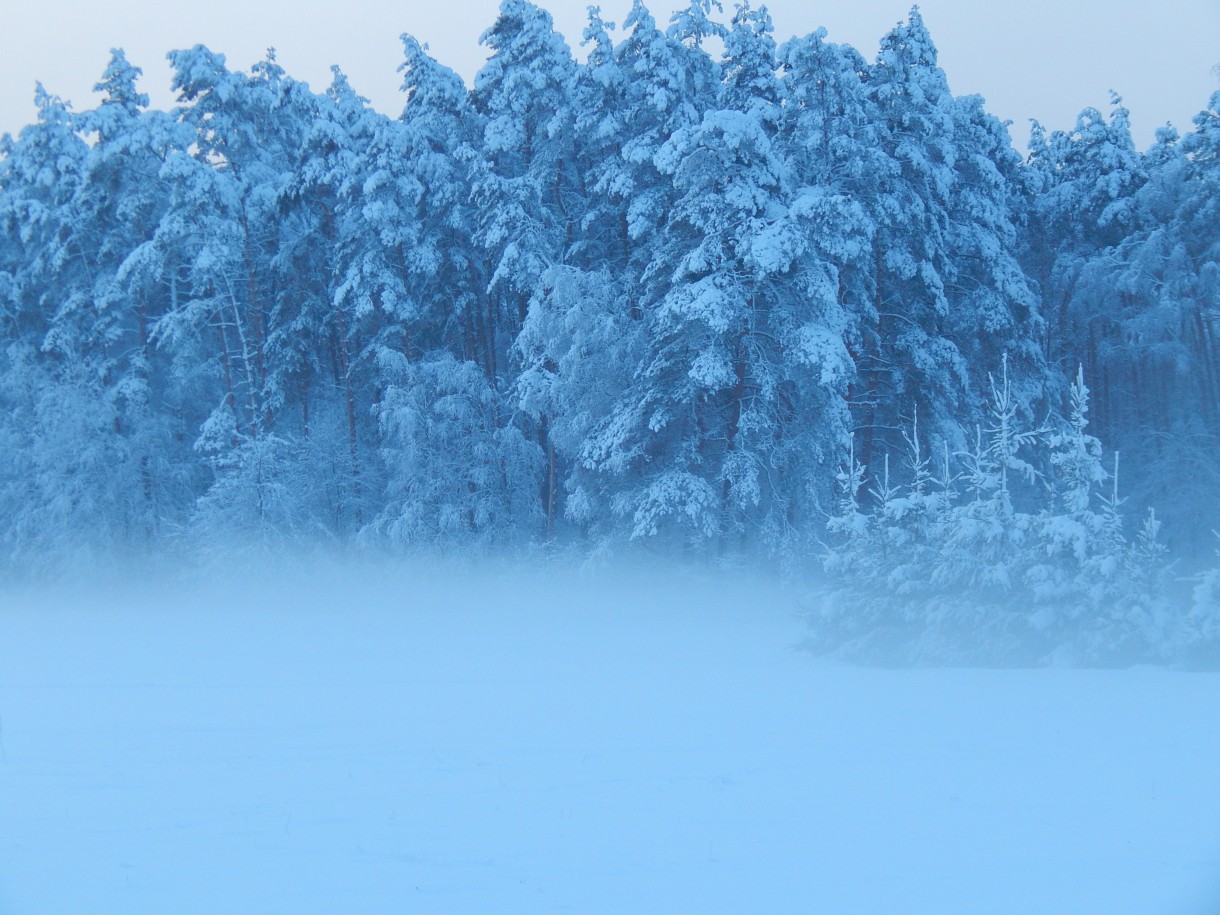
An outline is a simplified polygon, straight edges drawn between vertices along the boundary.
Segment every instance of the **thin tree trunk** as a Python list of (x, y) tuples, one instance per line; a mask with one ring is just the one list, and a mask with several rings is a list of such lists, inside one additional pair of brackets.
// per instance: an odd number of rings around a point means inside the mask
[(359, 502), (359, 466), (356, 400), (352, 383), (351, 362), (346, 317), (342, 308), (337, 308), (335, 312), (337, 321), (339, 366), (346, 415), (350, 464), (349, 469), (350, 484), (353, 497), (353, 521), (358, 528), (362, 523), (362, 515)]
[(546, 538), (547, 542), (553, 541), (557, 498), (557, 458), (554, 444), (549, 433), (549, 425), (546, 419), (542, 418), (539, 422), (538, 433), (539, 443), (542, 448), (546, 458), (546, 470), (542, 490), (542, 498), (545, 521)]

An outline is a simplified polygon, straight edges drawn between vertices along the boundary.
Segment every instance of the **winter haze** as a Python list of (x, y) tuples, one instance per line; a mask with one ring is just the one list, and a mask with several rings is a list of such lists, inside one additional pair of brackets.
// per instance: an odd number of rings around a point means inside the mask
[(549, 12), (529, 0), (371, 12), (293, 6), (10, 10), (0, 46), (4, 90), (0, 146), (0, 913), (628, 912), (1209, 915), (1220, 905), (1220, 120), (1214, 3), (1160, 8), (1039, 2), (992, 13), (934, 0), (919, 8), (767, 9), (692, 0), (677, 13), (617, 2), (587, 23), (573, 4)]
[[(395, 116), (403, 107), (396, 70), (402, 59), (398, 35), (405, 31), (430, 44), (434, 54), (470, 81), (486, 56), (477, 39), (494, 18), (496, 0), (456, 0), (450, 3), (361, 3), (343, 9), (315, 0), (250, 3), (228, 0), (174, 7), (137, 0), (101, 4), (79, 0), (52, 0), (11, 5), (0, 38), (0, 131), (16, 132), (33, 118), (33, 84), (40, 79), (49, 91), (85, 108), (112, 47), (121, 47), (146, 74), (144, 88), (158, 107), (173, 104), (165, 53), (201, 43), (227, 55), (232, 66), (246, 68), (274, 46), (287, 70), (320, 89), (330, 81), (329, 66), (338, 65), (379, 110)], [(1120, 93), (1131, 110), (1137, 145), (1148, 146), (1154, 129), (1170, 120), (1182, 131), (1220, 83), (1212, 69), (1220, 63), (1220, 4), (1213, 0), (1179, 0), (1167, 5), (1141, 0), (1060, 2), (1039, 0), (1004, 6), (960, 0), (930, 0), (920, 5), (938, 45), (955, 93), (982, 93), (992, 113), (1014, 122), (1014, 140), (1023, 148), (1031, 117), (1051, 128), (1067, 129), (1084, 106), (1105, 107), (1110, 89)], [(871, 59), (882, 35), (908, 12), (906, 0), (810, 4), (795, 0), (769, 2), (779, 40), (826, 26), (833, 41), (850, 43)], [(577, 54), (587, 5), (583, 0), (557, 0), (547, 6)], [(604, 17), (621, 25), (630, 5), (621, 0), (602, 3)], [(652, 12), (662, 21), (671, 12), (668, 4), (658, 2)]]
[(883, 670), (833, 666), (794, 649), (804, 630), (789, 590), (765, 578), (674, 569), (516, 570), (506, 566), (398, 562), (390, 566), (228, 567), (194, 579), (146, 577), (142, 585), (0, 592), (0, 910), (27, 915), (74, 913), (427, 913), (678, 912), (1053, 915), (1212, 915), (1220, 900), (1220, 786), (1215, 777), (1220, 677), (1167, 671)]

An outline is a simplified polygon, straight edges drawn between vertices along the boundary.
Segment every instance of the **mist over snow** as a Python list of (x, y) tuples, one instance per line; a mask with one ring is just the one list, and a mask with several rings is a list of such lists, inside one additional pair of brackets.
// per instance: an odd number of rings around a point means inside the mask
[(0, 598), (0, 909), (14, 913), (646, 912), (1063, 913), (1206, 915), (1220, 907), (1219, 676), (1153, 670), (882, 670), (831, 665), (800, 649), (808, 607), (799, 592), (759, 575), (663, 566), (584, 569), (514, 562), (310, 563), (259, 571), (257, 562), (101, 586), (7, 588)]
[(271, 51), (247, 71), (200, 43), (169, 53), (178, 108), (151, 107), (141, 69), (115, 49), (86, 110), (39, 89), (36, 122), (0, 141), (0, 913), (426, 912), (1059, 913), (1214, 915), (1220, 907), (1220, 336), (1220, 92), (1143, 150), (1121, 97), (1081, 111), (1073, 127), (1034, 130), (1027, 156), (979, 95), (957, 95), (918, 7), (864, 53), (818, 29), (782, 42), (766, 8), (692, 0), (670, 18), (636, 1), (619, 29), (590, 9), (583, 53), (575, 54), (544, 7), (506, 0), (489, 20), (473, 86), (411, 34), (401, 36), (402, 117), (379, 114), (338, 68), (313, 89)]

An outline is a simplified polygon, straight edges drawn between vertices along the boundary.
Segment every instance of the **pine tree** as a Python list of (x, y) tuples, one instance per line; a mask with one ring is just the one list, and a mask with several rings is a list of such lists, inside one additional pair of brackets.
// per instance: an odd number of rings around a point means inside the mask
[(93, 490), (98, 512), (94, 529), (112, 528), (114, 542), (148, 544), (161, 533), (162, 524), (180, 522), (180, 506), (191, 490), (191, 456), (176, 444), (184, 431), (174, 418), (176, 404), (166, 383), (170, 362), (155, 345), (151, 332), (168, 307), (168, 291), (155, 236), (170, 194), (162, 172), (166, 159), (189, 143), (189, 136), (164, 112), (147, 110), (148, 98), (135, 87), (141, 73), (117, 48), (95, 90), (104, 94), (100, 106), (79, 116), (79, 131), (94, 137), (76, 195), (68, 207), (73, 230), (70, 243), (90, 262), (91, 286), (63, 299), (44, 346), (62, 347), (66, 358), (73, 359), (90, 390), (76, 392), (89, 400), (79, 408), (105, 423), (96, 430), (104, 439), (91, 445), (109, 456), (94, 478), (85, 484)]
[[(704, 51), (687, 47), (680, 38), (662, 32), (641, 0), (635, 0), (623, 26), (629, 32), (615, 50), (616, 62), (625, 79), (621, 118), (623, 130), (618, 138), (622, 152), (595, 165), (593, 191), (619, 202), (623, 210), (620, 235), (630, 281), (637, 283), (650, 262), (652, 240), (672, 206), (672, 189), (655, 164), (656, 155), (676, 130), (696, 124), (715, 103), (719, 83), (714, 66)], [(629, 289), (633, 300), (641, 295)]]
[[(349, 536), (366, 524), (378, 501), (376, 426), (371, 413), (377, 387), (373, 360), (365, 352), (380, 323), (353, 292), (349, 257), (370, 234), (353, 211), (364, 208), (363, 190), (370, 182), (366, 152), (387, 120), (372, 111), (338, 68), (332, 68), (333, 80), (325, 96), (303, 98), (302, 118), (314, 112), (291, 166), (290, 176), (278, 199), (279, 238), (269, 266), (276, 276), (274, 304), (268, 316), (267, 385), (276, 405), (276, 430), (293, 442), (308, 466), (297, 485), (314, 504), (313, 512), (334, 535)], [(354, 227), (360, 238), (351, 238)]]
[(494, 315), (487, 308), (488, 267), (483, 253), (472, 239), (477, 221), (470, 202), (473, 163), (483, 124), (471, 106), (469, 95), (459, 75), (434, 60), (414, 38), (404, 34), (403, 90), (407, 98), (400, 122), (383, 122), (367, 155), (369, 176), (363, 187), (351, 189), (359, 208), (350, 234), (364, 247), (351, 264), (349, 293), (359, 298), (358, 310), (372, 309), (384, 313), (384, 345), (415, 355), (441, 348), (480, 365), (490, 381), (496, 376)]
[[(1220, 497), (1220, 435), (1220, 394), (1214, 310), (1206, 305), (1217, 297), (1210, 271), (1220, 253), (1211, 224), (1219, 214), (1214, 203), (1220, 188), (1212, 113), (1205, 112), (1196, 119), (1197, 130), (1180, 141), (1172, 127), (1160, 130), (1158, 143), (1142, 157), (1147, 180), (1134, 194), (1134, 224), (1120, 241), (1092, 255), (1083, 273), (1081, 298), (1095, 295), (1097, 312), (1105, 308), (1110, 325), (1098, 353), (1110, 380), (1113, 411), (1108, 437), (1130, 455), (1140, 472), (1131, 476), (1130, 495), (1139, 506), (1157, 505), (1184, 553), (1201, 554), (1210, 544), (1210, 531), (1195, 510), (1200, 501)], [(1184, 501), (1174, 479), (1187, 468), (1192, 482), (1190, 497)]]
[(1037, 433), (1023, 426), (1009, 380), (1006, 361), (999, 385), (992, 379), (992, 401), (989, 408), (989, 424), (986, 429), (976, 428), (974, 448), (962, 454), (967, 495), (946, 517), (948, 531), (944, 553), (933, 575), (938, 583), (950, 588), (963, 587), (970, 593), (995, 592), (1000, 606), (1010, 610), (1008, 598), (1024, 577), (1031, 520), (1028, 514), (1017, 509), (1014, 492), (1021, 482), (1032, 483), (1038, 475), (1026, 452), (1037, 442)]
[[(944, 279), (948, 310), (944, 323), (945, 334), (974, 374), (980, 366), (995, 365), (1006, 356), (1011, 388), (1021, 414), (1029, 421), (1049, 392), (1043, 360), (1045, 326), (1039, 310), (1038, 298), (1018, 259), (1018, 229), (1028, 206), (1020, 176), (1021, 158), (1013, 148), (1005, 125), (985, 111), (981, 97), (969, 96), (953, 100), (954, 188), (949, 200), (945, 239), (949, 262)], [(979, 411), (980, 400), (977, 394), (966, 397), (956, 416), (960, 423)]]
[(58, 305), (62, 284), (81, 288), (88, 283), (78, 277), (85, 264), (63, 249), (60, 239), (71, 232), (69, 205), (81, 181), (88, 149), (76, 130), (77, 119), (65, 102), (47, 93), (39, 83), (34, 99), (39, 111), (37, 122), (25, 128), (16, 139), (4, 135), (0, 159), (0, 226), (3, 230), (4, 282), (4, 317), (7, 340), (23, 340), (39, 348)]
[(0, 313), (4, 332), (0, 368), (0, 516), (8, 561), (22, 564), (46, 561), (48, 554), (87, 553), (106, 545), (106, 532), (91, 538), (91, 526), (106, 520), (97, 516), (91, 490), (113, 455), (78, 443), (106, 436), (105, 420), (88, 401), (96, 395), (96, 382), (75, 356), (71, 340), (53, 333), (57, 315), (66, 308), (82, 312), (90, 301), (94, 238), (88, 250), (73, 220), (73, 206), (83, 182), (89, 148), (77, 132), (78, 118), (63, 101), (37, 86), (38, 121), (14, 139), (5, 135), (0, 150)]
[[(1220, 561), (1216, 564), (1196, 577), (1192, 595), (1193, 600), (1185, 625), (1184, 639), (1187, 643), (1189, 654), (1209, 662), (1214, 655), (1216, 645), (1220, 643)], [(1215, 557), (1220, 560), (1220, 548)]]
[(905, 21), (885, 35), (878, 58), (865, 77), (881, 125), (881, 145), (896, 165), (892, 179), (882, 184), (871, 215), (878, 226), (874, 238), (875, 306), (876, 324), (866, 329), (861, 362), (867, 411), (861, 419), (866, 461), (871, 461), (874, 448), (879, 453), (898, 448), (896, 434), (905, 424), (893, 409), (900, 404), (917, 404), (932, 434), (954, 437), (968, 415), (960, 396), (976, 387), (976, 380), (949, 330), (950, 305), (946, 287), (953, 271), (949, 243), (950, 201), (954, 191), (956, 158), (954, 104), (944, 74), (937, 62), (937, 51), (916, 7)]
[(847, 462), (838, 466), (835, 477), (836, 513), (827, 521), (827, 530), (833, 541), (823, 560), (828, 571), (844, 577), (859, 575), (863, 579), (871, 578), (870, 571), (866, 565), (875, 555), (870, 540), (870, 517), (864, 512), (859, 496), (865, 483), (866, 469), (856, 458), (854, 436), (848, 436)]
[(1126, 237), (1136, 222), (1135, 194), (1147, 178), (1131, 138), (1127, 111), (1115, 95), (1109, 120), (1093, 107), (1083, 110), (1073, 131), (1047, 134), (1036, 124), (1027, 174), (1034, 196), (1027, 271), (1040, 286), (1047, 329), (1047, 360), (1067, 378), (1082, 358), (1086, 376), (1095, 381), (1098, 426), (1109, 439), (1112, 435), (1117, 404), (1111, 370), (1103, 356), (1117, 329), (1112, 287), (1100, 280), (1098, 253)]
[(574, 217), (568, 210), (573, 191), (569, 125), (572, 115), (569, 96), (576, 68), (563, 38), (554, 31), (550, 15), (526, 0), (503, 0), (497, 22), (480, 39), (493, 53), (476, 78), (473, 98), (476, 110), (486, 119), (482, 142), (483, 157), (476, 172), (474, 191), (480, 215), (476, 238), (485, 249), (492, 267), (488, 290), (495, 316), (494, 333), (497, 362), (496, 379), (507, 369), (506, 354), (519, 330), (542, 271), (560, 259), (574, 230)]
[(1108, 477), (1102, 466), (1100, 441), (1086, 431), (1088, 426), (1089, 392), (1080, 366), (1070, 391), (1068, 426), (1047, 436), (1055, 513), (1045, 519), (1046, 529), (1043, 535), (1053, 553), (1063, 553), (1071, 557), (1078, 568), (1098, 551), (1098, 538), (1103, 534), (1103, 521), (1095, 506), (1098, 490)]
[[(551, 15), (525, 0), (503, 0), (497, 22), (480, 39), (493, 53), (476, 78), (473, 99), (477, 111), (486, 118), (481, 159), (475, 170), (474, 194), (480, 216), (475, 238), (483, 247), (490, 264), (488, 295), (495, 388), (506, 393), (509, 387), (508, 354), (525, 321), (529, 305), (548, 267), (561, 263), (577, 237), (580, 189), (575, 151), (571, 147), (573, 113), (571, 103), (576, 68), (566, 43), (554, 30)], [(526, 431), (540, 446), (548, 462), (539, 496), (548, 536), (560, 510), (558, 484), (561, 473), (545, 417)]]
[[(305, 138), (318, 113), (317, 101), (305, 86), (288, 78), (271, 53), (248, 74), (229, 72), (223, 56), (200, 46), (169, 54), (175, 70), (174, 85), (184, 105), (177, 111), (181, 120), (195, 130), (193, 153), (173, 156), (166, 167), (175, 190), (158, 233), (175, 270), (173, 302), (155, 329), (159, 340), (181, 355), (184, 384), (197, 386), (192, 407), (199, 411), (197, 448), (213, 470), (216, 493), (200, 501), (195, 519), (200, 528), (212, 525), (204, 511), (220, 518), (248, 519), (251, 505), (228, 504), (223, 498), (256, 498), (257, 517), (271, 528), (284, 513), (270, 510), (272, 503), (239, 481), (253, 477), (265, 481), (267, 453), (297, 454), (296, 439), (278, 428), (286, 394), (283, 381), (296, 367), (277, 361), (294, 350), (282, 336), (293, 311), (280, 308), (284, 297), (292, 295), (300, 277), (276, 266), (275, 254), (294, 222), (280, 218), (300, 167)], [(275, 450), (279, 440), (288, 441), (288, 449)], [(212, 434), (215, 430), (232, 430), (229, 436)], [(302, 496), (299, 486), (284, 490)]]
[(381, 428), (382, 458), (387, 468), (387, 490), (383, 508), (363, 535), (370, 540), (383, 538), (394, 545), (417, 547), (446, 546), (469, 547), (518, 544), (538, 527), (541, 513), (537, 495), (542, 467), (541, 450), (513, 426), (501, 422), (501, 398), (476, 364), (441, 353), (412, 363), (402, 354), (386, 349), (379, 354), (382, 377), (392, 379), (376, 409)]
[[(828, 462), (847, 425), (842, 396), (853, 371), (845, 342), (848, 320), (837, 298), (836, 267), (822, 258), (818, 230), (841, 219), (840, 201), (810, 195), (794, 198), (790, 174), (772, 142), (770, 109), (735, 110), (740, 91), (727, 83), (718, 109), (705, 114), (700, 125), (678, 128), (653, 160), (672, 182), (674, 202), (646, 276), (646, 348), (631, 386), (596, 430), (585, 453), (589, 464), (631, 477), (616, 506), (634, 537), (667, 535), (692, 544), (759, 531), (783, 539), (799, 528), (818, 493), (806, 488), (811, 463)], [(761, 80), (775, 52), (768, 20), (742, 11), (732, 49), (743, 57), (725, 59), (728, 70), (744, 74), (751, 66)]]

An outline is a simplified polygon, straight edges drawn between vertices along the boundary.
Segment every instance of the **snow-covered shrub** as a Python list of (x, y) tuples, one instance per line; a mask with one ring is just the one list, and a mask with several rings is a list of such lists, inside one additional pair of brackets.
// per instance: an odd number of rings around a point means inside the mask
[(1132, 540), (1124, 534), (1117, 483), (1117, 458), (1111, 474), (1103, 469), (1101, 443), (1088, 433), (1088, 391), (1080, 374), (1072, 386), (1069, 417), (1033, 431), (1020, 422), (1005, 374), (993, 387), (990, 422), (968, 451), (945, 455), (937, 477), (922, 447), (917, 424), (908, 432), (904, 483), (895, 483), (888, 458), (869, 483), (867, 504), (858, 499), (868, 475), (849, 448), (849, 463), (839, 473), (840, 503), (828, 526), (831, 543), (823, 558), (829, 584), (815, 622), (814, 646), (855, 656), (898, 661), (1049, 663), (1119, 663), (1166, 659), (1196, 639), (1168, 598), (1172, 583), (1154, 511)]
[(1220, 549), (1217, 549), (1217, 565), (1201, 573), (1195, 580), (1192, 596), (1193, 600), (1188, 622), (1187, 636), (1189, 645), (1187, 659), (1214, 666), (1216, 657), (1220, 654)]

